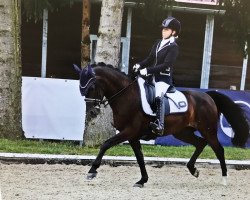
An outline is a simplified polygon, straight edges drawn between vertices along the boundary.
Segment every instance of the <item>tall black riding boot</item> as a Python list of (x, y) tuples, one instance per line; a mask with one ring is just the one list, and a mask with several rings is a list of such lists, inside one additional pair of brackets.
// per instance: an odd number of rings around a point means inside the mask
[(164, 113), (165, 111), (163, 98), (165, 97), (161, 96), (163, 97), (157, 97), (155, 98), (156, 106), (156, 116), (157, 118), (155, 122), (153, 123), (152, 121), (150, 124), (151, 127), (153, 132), (154, 133), (158, 135), (162, 136), (164, 132)]

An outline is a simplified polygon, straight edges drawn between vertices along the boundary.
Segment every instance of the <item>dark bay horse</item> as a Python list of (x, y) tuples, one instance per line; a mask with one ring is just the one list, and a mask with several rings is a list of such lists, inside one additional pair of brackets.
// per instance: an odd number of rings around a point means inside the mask
[[(107, 66), (102, 66), (98, 65), (94, 67), (90, 65), (82, 70), (75, 66), (76, 69), (80, 76), (80, 91), (87, 101), (92, 101), (96, 103), (108, 103), (112, 109), (113, 113), (113, 119), (114, 127), (120, 132), (104, 142), (100, 149), (99, 153), (87, 175), (88, 180), (94, 178), (97, 174), (97, 170), (106, 151), (110, 148), (118, 144), (128, 140), (133, 150), (140, 168), (141, 174), (141, 179), (133, 186), (142, 187), (148, 180), (148, 175), (145, 166), (143, 154), (141, 148), (140, 139), (146, 136), (148, 139), (157, 137), (153, 133), (149, 133), (149, 123), (155, 119), (151, 116), (145, 115), (141, 107), (140, 102), (139, 88), (137, 82), (132, 80), (128, 76), (114, 68)], [(184, 113), (173, 114), (165, 116), (165, 126), (164, 135), (172, 134), (176, 138), (190, 144), (195, 145), (195, 150), (187, 165), (190, 172), (193, 176), (198, 177), (199, 173), (195, 166), (195, 162), (207, 144), (210, 145), (219, 161), (221, 167), (223, 180), (226, 181), (227, 171), (224, 154), (224, 150), (217, 137), (217, 123), (220, 112), (222, 112), (232, 127), (235, 133), (232, 143), (237, 146), (244, 147), (249, 135), (249, 128), (248, 123), (241, 109), (231, 100), (226, 96), (215, 91), (210, 91), (206, 93), (195, 91), (182, 91), (188, 100), (188, 110)], [(195, 130), (199, 131), (202, 137), (195, 135)]]

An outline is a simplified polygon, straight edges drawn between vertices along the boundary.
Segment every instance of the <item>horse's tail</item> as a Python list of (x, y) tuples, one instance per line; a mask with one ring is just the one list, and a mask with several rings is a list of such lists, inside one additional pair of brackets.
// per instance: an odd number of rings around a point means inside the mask
[(223, 94), (216, 91), (210, 91), (206, 92), (214, 101), (216, 105), (219, 112), (223, 113), (225, 117), (230, 124), (235, 134), (233, 139), (232, 137), (232, 143), (234, 146), (245, 147), (245, 145), (248, 139), (249, 135), (249, 126), (248, 121), (242, 110), (239, 105), (238, 105), (232, 100), (227, 96)]

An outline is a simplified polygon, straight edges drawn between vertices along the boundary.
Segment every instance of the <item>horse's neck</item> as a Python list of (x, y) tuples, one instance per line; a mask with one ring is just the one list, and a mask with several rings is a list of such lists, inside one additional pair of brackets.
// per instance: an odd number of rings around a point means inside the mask
[(127, 86), (128, 86), (130, 82), (129, 79), (122, 74), (118, 72), (110, 70), (99, 70), (98, 76), (99, 76), (102, 83), (101, 83), (104, 94), (105, 97), (109, 99), (110, 98), (115, 95)]
[(108, 78), (104, 81), (106, 82), (106, 87), (104, 93), (105, 93), (104, 95), (108, 98), (109, 98), (114, 95), (121, 91), (123, 89), (129, 84), (128, 81), (125, 81), (121, 79), (116, 79)]

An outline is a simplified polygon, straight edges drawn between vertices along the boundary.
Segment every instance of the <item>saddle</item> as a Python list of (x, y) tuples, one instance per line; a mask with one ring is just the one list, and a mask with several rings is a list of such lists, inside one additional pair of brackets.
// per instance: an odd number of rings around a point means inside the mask
[[(174, 86), (169, 86), (164, 96), (165, 111), (165, 115), (176, 113), (179, 113), (186, 112), (188, 107), (187, 100), (184, 94), (180, 91), (176, 90)], [(155, 87), (151, 82), (147, 81), (141, 77), (138, 77), (137, 79), (140, 90), (142, 108), (146, 115), (147, 114), (153, 116), (155, 116), (156, 109), (155, 100)]]

